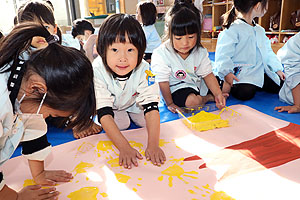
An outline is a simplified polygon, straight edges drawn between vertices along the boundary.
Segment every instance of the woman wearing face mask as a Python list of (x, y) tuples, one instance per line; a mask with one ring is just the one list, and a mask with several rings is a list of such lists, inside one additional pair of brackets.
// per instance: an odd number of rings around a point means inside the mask
[[(95, 113), (95, 98), (93, 80), (93, 73), (91, 64), (84, 54), (74, 48), (64, 47), (58, 44), (58, 40), (57, 36), (51, 35), (44, 26), (34, 23), (22, 23), (13, 29), (9, 35), (0, 41), (0, 151), (0, 166), (9, 159), (20, 142), (22, 142), (22, 153), (28, 160), (29, 165), (34, 181), (39, 185), (26, 187), (18, 192), (11, 189), (4, 182), (3, 174), (0, 171), (0, 199), (57, 199), (59, 193), (55, 191), (55, 187), (50, 187), (46, 189), (41, 189), (41, 185), (53, 186), (58, 182), (67, 182), (71, 180), (72, 174), (62, 170), (46, 170), (44, 167), (44, 160), (50, 152), (51, 147), (46, 138), (47, 126), (44, 120), (48, 116), (59, 117), (63, 117), (60, 119), (70, 119), (67, 128), (77, 127), (80, 131), (90, 126), (93, 122), (91, 118)], [(25, 50), (35, 36), (44, 37), (47, 43), (47, 47), (37, 50), (32, 53), (27, 61), (22, 60), (19, 55)], [(67, 121), (61, 121), (63, 125)]]

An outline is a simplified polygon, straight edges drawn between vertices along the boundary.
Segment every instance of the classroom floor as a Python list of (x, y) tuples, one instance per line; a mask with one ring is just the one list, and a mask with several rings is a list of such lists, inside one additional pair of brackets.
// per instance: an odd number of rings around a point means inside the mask
[[(284, 105), (288, 105), (280, 101), (277, 94), (271, 94), (264, 92), (258, 92), (253, 99), (246, 101), (241, 101), (229, 96), (227, 100), (227, 106), (233, 105), (240, 104), (246, 105), (266, 114), (276, 118), (280, 119), (300, 125), (300, 113), (296, 114), (280, 113), (274, 110), (274, 107)], [(61, 129), (56, 128), (52, 126), (49, 126), (47, 135), (48, 139), (52, 146), (60, 145), (61, 144), (75, 140), (71, 130), (65, 131), (65, 132)], [(159, 105), (160, 114), (160, 118), (161, 123), (178, 119), (178, 115), (170, 112), (167, 108), (162, 99)], [(19, 146), (12, 156), (13, 157), (19, 156), (21, 153), (21, 149)], [(209, 58), (214, 62), (215, 53), (210, 51)], [(138, 128), (133, 123), (129, 129)]]

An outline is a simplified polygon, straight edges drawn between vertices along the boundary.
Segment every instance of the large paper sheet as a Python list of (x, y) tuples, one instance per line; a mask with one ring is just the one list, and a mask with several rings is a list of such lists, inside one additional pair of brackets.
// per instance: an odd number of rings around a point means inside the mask
[[(191, 131), (179, 120), (161, 124), (161, 134), (160, 145), (166, 154), (167, 160), (165, 164), (159, 167), (153, 165), (144, 159), (139, 161), (139, 166), (129, 170), (118, 166), (118, 151), (104, 134), (95, 135), (54, 147), (52, 152), (46, 161), (46, 169), (63, 169), (73, 173), (74, 178), (71, 182), (58, 184), (57, 189), (61, 192), (59, 199), (85, 200), (108, 199), (147, 199), (210, 200), (228, 200), (232, 199), (243, 200), (266, 200), (299, 199), (300, 179), (299, 173), (300, 165), (300, 126), (268, 116), (249, 107), (241, 105), (235, 105), (230, 107), (240, 113), (240, 117), (234, 120), (229, 127), (202, 132)], [(26, 185), (32, 184), (32, 179), (27, 162), (23, 157), (17, 157), (8, 161), (5, 165), (1, 167), (5, 175), (7, 184), (17, 190)], [(144, 154), (147, 142), (147, 133), (145, 129), (136, 129), (122, 132), (132, 146)]]

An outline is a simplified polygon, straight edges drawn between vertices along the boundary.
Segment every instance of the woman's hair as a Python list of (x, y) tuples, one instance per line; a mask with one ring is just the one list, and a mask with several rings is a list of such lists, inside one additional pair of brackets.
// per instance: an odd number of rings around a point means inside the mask
[(106, 68), (110, 72), (112, 72), (108, 66), (107, 61), (107, 50), (109, 46), (116, 42), (126, 43), (126, 35), (130, 42), (137, 48), (138, 52), (138, 58), (137, 67), (142, 61), (143, 57), (146, 47), (146, 40), (144, 32), (141, 26), (137, 20), (133, 17), (127, 14), (114, 14), (105, 19), (101, 26), (99, 30), (98, 40), (96, 45), (98, 54), (102, 57), (103, 62)]
[(252, 9), (256, 4), (260, 2), (262, 5), (262, 9), (265, 9), (267, 5), (268, 0), (234, 0), (234, 4), (232, 8), (229, 11), (222, 15), (223, 23), (222, 25), (223, 27), (228, 29), (234, 21), (236, 18), (236, 11), (240, 12), (241, 13), (247, 13), (252, 10)]
[(0, 42), (1, 40), (1, 39), (5, 38), (4, 37), (1, 31), (0, 32)]
[(157, 11), (156, 6), (151, 2), (147, 1), (145, 2), (141, 2), (137, 4), (137, 7), (140, 11), (140, 13), (143, 25), (146, 26), (147, 26), (155, 24), (157, 15)]
[(72, 31), (71, 33), (74, 38), (78, 35), (84, 35), (84, 31), (86, 30), (90, 30), (92, 33), (93, 35), (95, 30), (94, 28), (90, 22), (84, 19), (78, 19), (73, 21)]
[[(8, 83), (8, 88), (11, 92), (11, 94), (18, 94), (21, 86), (22, 79), (27, 80), (32, 74), (36, 74), (43, 78), (47, 87), (47, 93), (44, 104), (55, 110), (70, 112), (72, 116), (67, 128), (75, 127), (81, 130), (89, 127), (92, 122), (91, 116), (95, 114), (96, 104), (93, 81), (93, 72), (91, 63), (85, 55), (74, 48), (63, 46), (56, 42), (55, 37), (48, 32), (46, 28), (39, 24), (31, 22), (18, 24), (0, 43), (0, 73), (11, 72), (9, 79), (14, 78), (16, 74), (18, 75), (13, 85)], [(23, 64), (21, 70), (17, 68), (21, 51), (31, 40), (35, 36), (40, 36), (45, 38), (49, 44), (47, 47), (33, 52), (30, 56), (29, 60)], [(44, 94), (37, 90), (34, 94), (38, 97), (25, 100), (37, 104), (41, 101)], [(15, 101), (17, 95), (12, 98), (10, 95), (11, 101)], [(18, 70), (24, 72), (18, 74)], [(12, 62), (11, 66), (6, 66)]]
[(176, 3), (173, 7), (169, 9), (165, 17), (166, 27), (165, 33), (164, 36), (163, 41), (170, 39), (172, 45), (173, 47), (173, 35), (178, 36), (183, 36), (188, 34), (192, 34), (196, 33), (197, 35), (196, 47), (202, 47), (201, 42), (201, 25), (200, 21), (201, 21), (200, 11), (192, 4), (183, 2), (178, 2), (180, 3)]

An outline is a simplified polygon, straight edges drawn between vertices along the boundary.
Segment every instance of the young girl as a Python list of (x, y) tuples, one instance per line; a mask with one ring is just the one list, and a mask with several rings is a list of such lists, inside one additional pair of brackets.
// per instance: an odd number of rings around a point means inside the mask
[[(54, 13), (53, 15), (53, 10), (49, 3), (41, 1), (28, 1), (21, 6), (18, 10), (17, 21), (18, 23), (31, 22), (38, 22), (42, 24), (46, 27), (50, 34), (57, 34), (59, 30), (55, 22)], [(32, 39), (31, 45), (19, 56), (26, 61), (31, 53), (38, 49), (44, 48), (48, 45), (44, 37), (37, 36)], [(73, 130), (73, 136), (76, 138), (81, 138), (96, 133), (101, 132), (102, 128), (96, 124), (92, 124), (90, 128), (86, 130), (78, 131), (76, 127)], [(53, 117), (50, 117), (46, 120), (52, 124), (57, 125), (56, 120), (60, 121), (61, 120)]]
[(289, 113), (296, 113), (300, 112), (300, 32), (294, 36), (288, 40), (288, 41), (277, 53), (278, 57), (284, 66), (284, 70), (286, 75), (286, 79), (279, 93), (280, 100), (292, 105), (293, 106), (281, 106), (274, 108), (280, 112), (286, 111)]
[[(201, 30), (200, 23), (200, 17), (198, 9), (194, 7), (194, 5), (187, 3), (176, 3), (171, 9), (166, 16), (166, 24), (168, 28), (168, 32), (166, 33), (167, 39), (162, 45), (153, 52), (151, 66), (156, 76), (156, 81), (159, 82), (160, 89), (169, 110), (175, 112), (178, 107), (191, 107), (205, 104), (208, 100), (213, 102), (214, 98), (219, 109), (225, 107), (226, 101), (219, 87), (217, 80), (212, 72), (212, 67), (206, 49), (201, 46), (200, 39)], [(210, 94), (207, 95), (207, 86), (215, 97)], [(204, 78), (205, 83), (201, 82)]]
[(234, 6), (230, 11), (223, 16), (224, 20), (223, 25), (226, 29), (219, 34), (216, 48), (215, 61), (216, 72), (222, 81), (224, 79), (223, 92), (230, 92), (234, 98), (242, 100), (248, 100), (254, 97), (257, 88), (261, 88), (265, 91), (273, 93), (278, 93), (280, 89), (280, 79), (284, 80), (283, 68), (272, 49), (269, 39), (265, 36), (265, 30), (254, 21), (254, 17), (261, 17), (266, 13), (268, 6), (268, 0), (234, 0)]
[[(86, 56), (76, 49), (65, 47), (59, 45), (57, 36), (51, 35), (46, 28), (39, 24), (31, 23), (21, 23), (12, 30), (0, 43), (0, 153), (0, 165), (10, 158), (17, 146), (21, 141), (23, 148), (22, 153), (28, 160), (30, 169), (34, 180), (37, 184), (54, 186), (57, 182), (66, 182), (70, 181), (72, 177), (71, 173), (66, 172), (62, 170), (44, 170), (44, 160), (51, 151), (51, 147), (47, 140), (46, 134), (47, 130), (47, 126), (44, 119), (49, 116), (69, 118), (69, 122), (67, 128), (77, 127), (81, 130), (89, 126), (93, 123), (90, 117), (95, 113), (95, 95), (94, 91), (92, 66)], [(26, 187), (18, 193), (10, 189), (4, 182), (5, 178), (0, 173), (0, 199), (44, 199), (48, 196), (50, 200), (58, 197), (58, 192), (53, 192), (56, 188), (43, 189), (39, 186)], [(26, 49), (31, 40), (35, 36), (46, 38), (47, 47), (34, 51), (26, 61), (20, 58), (19, 54)]]
[(151, 56), (153, 52), (153, 50), (157, 48), (161, 44), (161, 40), (159, 35), (154, 25), (156, 21), (157, 13), (157, 11), (155, 5), (151, 2), (145, 1), (147, 2), (141, 2), (137, 4), (137, 19), (142, 25), (146, 38), (147, 43), (145, 53), (144, 59), (148, 62), (150, 63), (151, 61)]
[(129, 169), (134, 165), (138, 166), (137, 158), (142, 160), (142, 155), (132, 147), (120, 131), (127, 129), (130, 125), (130, 119), (138, 126), (147, 127), (148, 135), (148, 145), (145, 152), (145, 157), (155, 165), (163, 164), (166, 159), (164, 153), (159, 146), (160, 124), (160, 119), (158, 110), (159, 94), (158, 85), (155, 84), (154, 77), (149, 68), (149, 64), (142, 59), (146, 45), (146, 39), (139, 22), (129, 15), (125, 14), (116, 14), (107, 18), (100, 27), (97, 45), (97, 50), (100, 56), (95, 59), (93, 63), (95, 77), (94, 80), (96, 96), (98, 118), (106, 133), (120, 152), (119, 157), (119, 164)]

